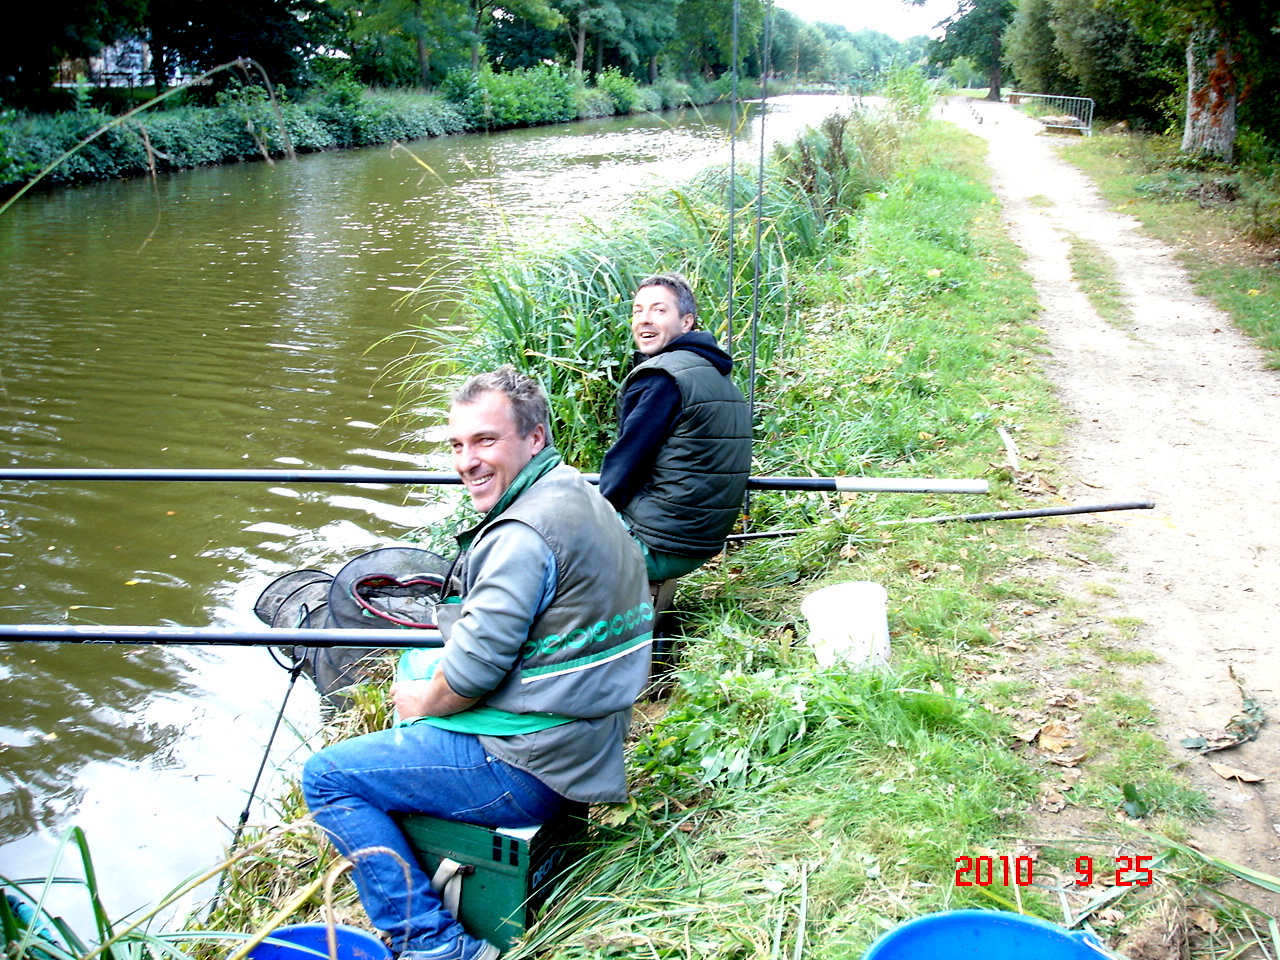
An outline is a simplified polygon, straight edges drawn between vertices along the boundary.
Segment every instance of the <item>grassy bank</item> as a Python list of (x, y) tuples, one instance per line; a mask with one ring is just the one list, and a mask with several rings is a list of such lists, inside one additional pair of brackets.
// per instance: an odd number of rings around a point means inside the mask
[[(42, 183), (51, 186), (143, 175), (304, 152), (382, 144), (462, 132), (529, 126), (702, 105), (728, 99), (732, 80), (682, 82), (669, 79), (644, 87), (614, 71), (606, 71), (592, 84), (575, 72), (544, 66), (505, 73), (459, 71), (434, 94), (366, 89), (350, 81), (334, 81), (296, 98), (281, 90), (271, 96), (262, 86), (244, 86), (220, 92), (214, 105), (183, 105), (184, 90), (169, 91), (153, 108), (130, 116), (127, 121), (86, 104), (76, 110), (49, 116), (0, 110), (0, 197), (45, 172)], [(750, 82), (742, 82), (740, 96), (747, 98), (759, 94)]]

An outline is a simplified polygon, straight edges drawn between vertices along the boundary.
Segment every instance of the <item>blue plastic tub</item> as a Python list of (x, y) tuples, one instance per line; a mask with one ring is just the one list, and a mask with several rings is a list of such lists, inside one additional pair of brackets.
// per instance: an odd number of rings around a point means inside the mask
[[(247, 960), (318, 960), (329, 957), (328, 938), (328, 925), (321, 923), (285, 926), (272, 931), (268, 938), (253, 949)], [(335, 925), (337, 960), (391, 960), (392, 952), (377, 936), (358, 928), (342, 925)]]
[(975, 910), (959, 910), (921, 916), (901, 925), (878, 938), (864, 955), (863, 960), (939, 960), (951, 957), (967, 957), (973, 960), (1100, 960), (1111, 956), (1091, 934), (1082, 931), (1074, 932), (1040, 919), (1006, 912)]

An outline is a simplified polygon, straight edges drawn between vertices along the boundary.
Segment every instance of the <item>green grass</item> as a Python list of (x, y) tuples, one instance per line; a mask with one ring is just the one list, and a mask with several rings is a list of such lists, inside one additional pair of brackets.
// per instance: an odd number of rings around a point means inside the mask
[(1070, 247), (1069, 260), (1075, 279), (1099, 317), (1118, 326), (1125, 326), (1131, 319), (1131, 313), (1119, 283), (1115, 264), (1097, 243), (1069, 233), (1068, 240)]

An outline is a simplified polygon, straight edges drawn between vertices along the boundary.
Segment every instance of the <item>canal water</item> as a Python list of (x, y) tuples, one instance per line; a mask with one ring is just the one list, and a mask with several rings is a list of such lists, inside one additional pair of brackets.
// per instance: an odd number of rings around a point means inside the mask
[[(603, 221), (632, 194), (728, 159), (729, 128), (739, 129), (739, 170), (751, 170), (762, 120), (756, 105), (747, 124), (731, 124), (727, 108), (615, 119), (325, 154), (28, 195), (0, 218), (0, 463), (12, 467), (297, 468), (449, 468), (439, 436), (440, 410), (427, 407), (412, 422), (392, 418), (397, 393), (385, 370), (407, 347), (388, 335), (449, 317), (460, 283), (496, 248), (571, 229), (583, 216)], [(156, 901), (186, 877), (216, 862), (242, 809), (288, 685), (287, 674), (263, 649), (0, 643), (0, 876), (80, 875), (76, 857), (54, 864), (59, 840), (73, 824), (85, 829), (112, 917)], [(395, 485), (0, 481), (0, 618), (9, 623), (256, 625), (252, 602), (274, 577), (298, 567), (336, 568), (343, 560), (427, 525), (443, 508), (427, 494)], [(315, 693), (300, 684), (291, 695), (252, 822), (267, 820), (280, 777), (296, 770), (319, 719)], [(779, 98), (763, 113), (766, 140), (784, 140), (848, 103), (838, 98)], [(83, 891), (55, 887), (55, 908), (71, 916), (83, 915)]]

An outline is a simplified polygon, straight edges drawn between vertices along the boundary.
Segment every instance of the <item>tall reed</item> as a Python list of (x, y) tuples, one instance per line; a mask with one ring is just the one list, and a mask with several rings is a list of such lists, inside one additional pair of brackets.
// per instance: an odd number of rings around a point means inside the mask
[[(638, 197), (623, 214), (609, 224), (584, 223), (578, 233), (557, 243), (500, 251), (476, 275), (449, 324), (410, 331), (424, 346), (399, 372), (406, 406), (413, 406), (422, 388), (508, 362), (542, 381), (551, 399), (555, 442), (569, 461), (589, 470), (597, 466), (610, 441), (618, 390), (630, 364), (629, 304), (637, 282), (648, 273), (676, 270), (688, 276), (699, 299), (702, 325), (722, 340), (732, 339), (739, 384), (746, 388), (753, 348), (756, 369), (764, 370), (787, 348), (796, 265), (817, 263), (837, 239), (847, 236), (861, 198), (888, 183), (893, 167), (891, 156), (870, 156), (878, 151), (896, 155), (900, 146), (899, 127), (892, 119), (876, 114), (851, 114), (804, 134), (796, 147), (777, 151), (766, 165), (762, 195), (749, 172), (714, 168), (682, 185)], [(729, 232), (730, 190), (738, 213), (732, 238)], [(736, 248), (733, 278), (728, 273), (730, 240)]]

